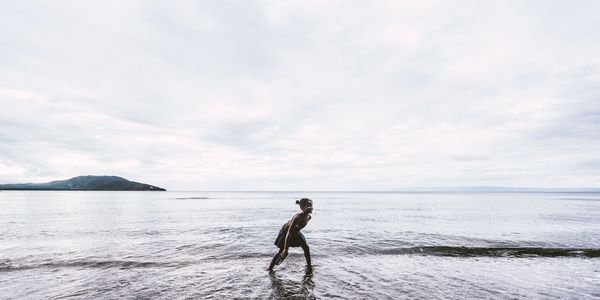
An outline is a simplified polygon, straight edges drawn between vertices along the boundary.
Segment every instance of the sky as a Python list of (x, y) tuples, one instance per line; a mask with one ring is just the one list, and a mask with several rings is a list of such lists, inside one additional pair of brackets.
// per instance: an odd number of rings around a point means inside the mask
[(117, 1), (0, 1), (0, 183), (44, 182), (82, 175), (115, 175), (173, 190), (385, 190), (408, 187), (443, 186), (600, 187), (600, 1), (294, 1)]

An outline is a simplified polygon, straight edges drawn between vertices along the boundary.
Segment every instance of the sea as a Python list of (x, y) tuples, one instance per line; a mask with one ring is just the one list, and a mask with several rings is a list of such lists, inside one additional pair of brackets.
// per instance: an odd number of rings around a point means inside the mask
[[(457, 193), (363, 192), (221, 192), (189, 191), (165, 192), (40, 191), (0, 191), (0, 299), (600, 299), (600, 193)], [(304, 196), (314, 201), (312, 219), (302, 231), (310, 246), (313, 268), (308, 268), (301, 248), (291, 248), (289, 257), (271, 273), (266, 270), (277, 250), (274, 241), (282, 225), (300, 210), (295, 201)]]

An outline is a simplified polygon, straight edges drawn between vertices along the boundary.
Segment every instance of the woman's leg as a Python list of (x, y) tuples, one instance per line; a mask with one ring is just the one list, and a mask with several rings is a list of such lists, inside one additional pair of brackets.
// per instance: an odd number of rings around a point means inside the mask
[(302, 246), (302, 250), (303, 248), (305, 259), (306, 257), (307, 266), (311, 267), (311, 259), (309, 246), (305, 243)]
[(278, 258), (279, 258), (279, 255), (283, 252), (283, 248), (280, 248), (278, 252), (273, 258), (268, 269), (270, 271), (272, 271), (274, 266), (275, 266), (276, 263)]

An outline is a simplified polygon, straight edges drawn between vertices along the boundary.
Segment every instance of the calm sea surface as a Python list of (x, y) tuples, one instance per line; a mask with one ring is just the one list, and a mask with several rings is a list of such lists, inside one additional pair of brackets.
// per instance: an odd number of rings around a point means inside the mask
[[(220, 299), (243, 298), (262, 299), (315, 298), (366, 299), (469, 299), (473, 298), (502, 299), (540, 298), (547, 299), (600, 299), (600, 193), (413, 193), (233, 192), (50, 192), (0, 191), (0, 299), (44, 299), (75, 298), (96, 299), (147, 298), (170, 299)], [(272, 274), (265, 270), (277, 249), (273, 244), (281, 225), (299, 210), (295, 202), (300, 196), (314, 199), (313, 219), (303, 231), (311, 248), (314, 269), (309, 273), (300, 248), (292, 248), (290, 256)]]

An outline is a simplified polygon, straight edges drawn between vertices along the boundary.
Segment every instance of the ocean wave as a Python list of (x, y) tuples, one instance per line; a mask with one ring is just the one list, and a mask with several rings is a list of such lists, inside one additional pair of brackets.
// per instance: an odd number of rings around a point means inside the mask
[(167, 263), (153, 262), (137, 261), (115, 260), (72, 260), (68, 261), (48, 261), (36, 263), (22, 264), (9, 261), (4, 261), (0, 262), (0, 271), (13, 271), (33, 269), (46, 268), (52, 269), (65, 268), (115, 268), (124, 269), (141, 268), (164, 267), (174, 267), (184, 264), (182, 263)]
[(375, 253), (387, 255), (397, 255), (410, 254), (440, 256), (461, 257), (600, 257), (600, 248), (555, 248), (533, 247), (468, 247), (446, 246), (425, 246), (421, 247), (399, 248), (380, 249), (374, 250)]
[[(329, 254), (327, 250), (320, 250), (312, 256), (324, 258), (342, 256), (414, 255), (425, 256), (454, 257), (497, 257), (502, 258), (506, 257), (523, 258), (548, 257), (563, 257), (596, 258), (600, 257), (600, 248), (554, 248), (532, 247), (469, 247), (447, 246), (423, 246), (419, 247), (393, 248), (383, 248), (355, 247), (334, 250), (335, 254)], [(118, 260), (88, 260), (84, 259), (76, 260), (32, 262), (22, 262), (7, 260), (0, 261), (0, 272), (4, 272), (46, 268), (50, 269), (73, 268), (90, 268), (105, 269), (114, 268), (123, 269), (146, 268), (179, 268), (208, 261), (250, 259), (269, 259), (275, 252), (246, 252), (244, 253), (217, 253), (200, 257), (195, 261), (177, 261), (165, 262)], [(289, 256), (303, 256), (297, 250)]]
[[(313, 247), (311, 253), (316, 258), (333, 258), (341, 256), (377, 256), (400, 255), (439, 256), (440, 257), (495, 257), (500, 258), (511, 257), (515, 258), (544, 257), (550, 258), (557, 257), (592, 258), (596, 258), (600, 257), (600, 248), (556, 248), (534, 247), (471, 247), (449, 246), (432, 246), (389, 248), (373, 248), (366, 246), (352, 246), (354, 247), (336, 248), (324, 248)], [(272, 257), (277, 249), (270, 252), (244, 252), (226, 251), (222, 253), (209, 255), (202, 257), (201, 260), (225, 260), (248, 259), (263, 259)], [(303, 257), (302, 251), (297, 248), (290, 251), (290, 256), (295, 257)]]

